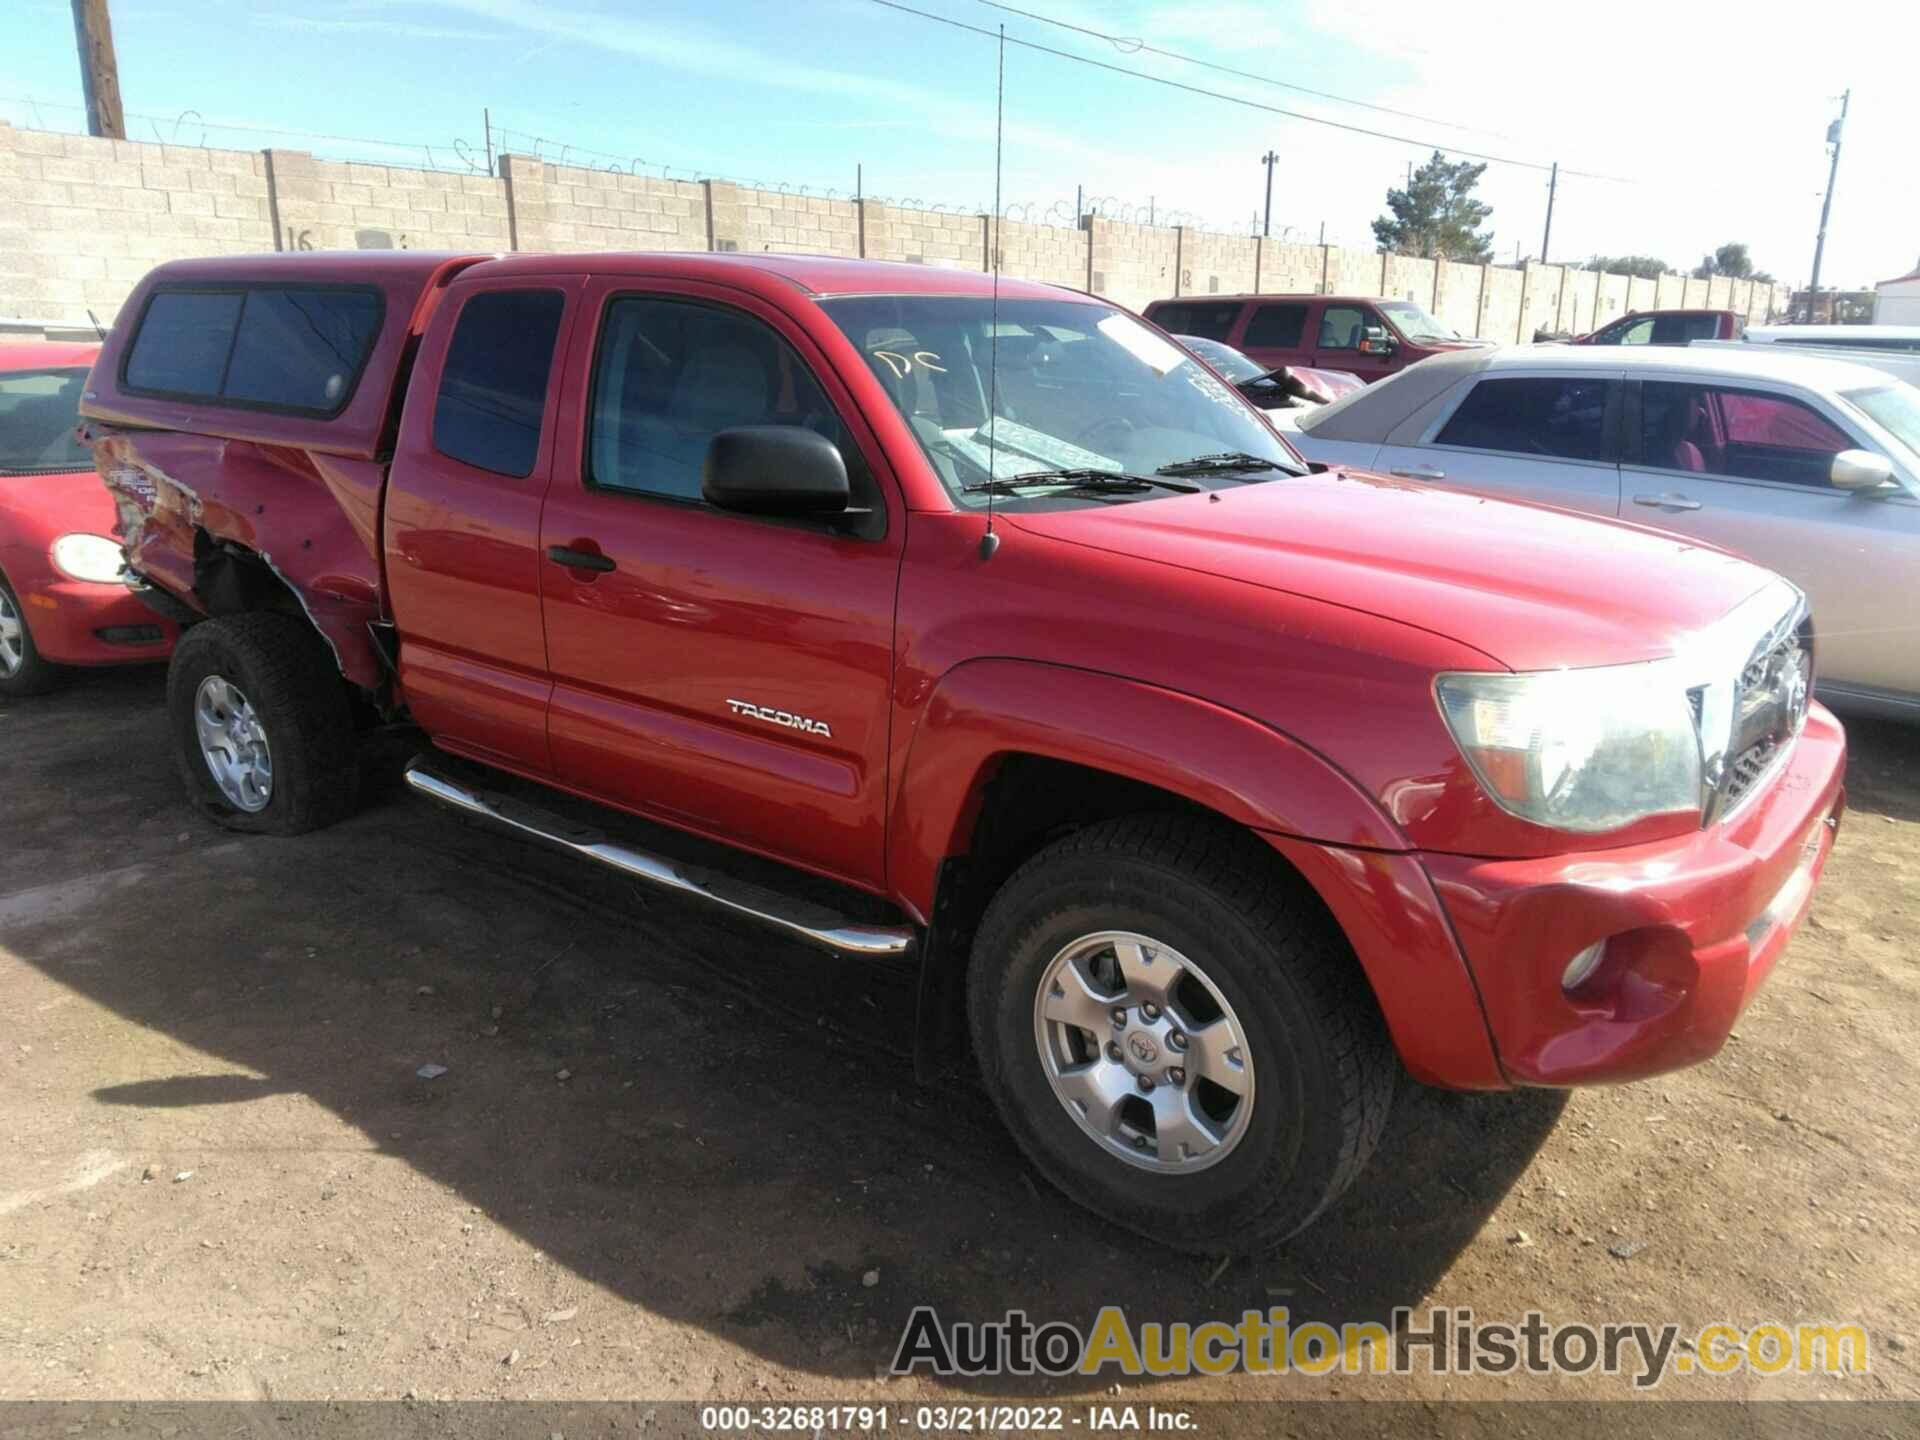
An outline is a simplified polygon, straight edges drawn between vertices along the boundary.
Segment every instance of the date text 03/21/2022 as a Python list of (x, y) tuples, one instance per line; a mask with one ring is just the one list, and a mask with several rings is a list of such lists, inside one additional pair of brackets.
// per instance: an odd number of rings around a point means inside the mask
[(931, 1404), (908, 1407), (849, 1405), (702, 1406), (699, 1417), (701, 1429), (709, 1434), (794, 1432), (812, 1434), (840, 1431), (870, 1435), (896, 1429), (916, 1433), (1023, 1433), (1077, 1430), (1093, 1434), (1140, 1432), (1189, 1433), (1196, 1427), (1191, 1411), (1152, 1405), (1094, 1404), (1072, 1407), (1059, 1405)]

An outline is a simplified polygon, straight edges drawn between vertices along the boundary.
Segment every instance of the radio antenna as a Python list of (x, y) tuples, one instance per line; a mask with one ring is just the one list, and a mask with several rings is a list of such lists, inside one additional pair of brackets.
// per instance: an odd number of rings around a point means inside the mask
[(986, 530), (980, 545), (980, 555), (984, 562), (996, 553), (1000, 542), (994, 527), (994, 487), (997, 477), (996, 421), (997, 413), (998, 284), (1001, 264), (1001, 190), (1004, 119), (1004, 84), (1005, 28), (1003, 23), (999, 28), (997, 73), (994, 209), (989, 228), (991, 279), (990, 326), (990, 358), (988, 439), (989, 465)]

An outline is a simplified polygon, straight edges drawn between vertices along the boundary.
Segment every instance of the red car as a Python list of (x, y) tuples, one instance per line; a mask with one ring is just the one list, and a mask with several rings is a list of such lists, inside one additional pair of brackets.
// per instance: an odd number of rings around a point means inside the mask
[(1463, 336), (1414, 302), (1366, 296), (1326, 296), (1314, 294), (1265, 294), (1193, 297), (1150, 302), (1143, 316), (1169, 332), (1211, 339), (1234, 347), (1266, 369), (1304, 367), (1346, 372), (1369, 384), (1432, 355), (1486, 346), (1489, 342)]
[(119, 540), (115, 539), (116, 508), (94, 469), (92, 456), (77, 436), (78, 406), (99, 345), (29, 341), (0, 343), (0, 699), (37, 693), (55, 681), (60, 665), (91, 666), (166, 659), (176, 630), (129, 592)]
[(199, 615), (173, 657), (166, 718), (192, 803), (229, 828), (286, 835), (338, 820), (355, 805), (357, 728), (410, 717), (435, 743), (408, 771), (415, 792), (528, 839), (822, 949), (913, 968), (920, 1072), (955, 1106), (977, 1093), (947, 1071), (970, 1048), (1007, 1127), (1051, 1181), (1117, 1223), (1207, 1253), (1258, 1248), (1303, 1227), (1352, 1182), (1381, 1138), (1398, 1074), (1473, 1090), (1634, 1079), (1711, 1057), (1788, 944), (1829, 854), (1843, 806), (1844, 735), (1809, 694), (1813, 637), (1798, 590), (1736, 556), (1638, 527), (1304, 463), (1233, 388), (1154, 328), (1088, 294), (930, 267), (767, 254), (434, 256), (399, 251), (233, 257), (161, 265), (131, 295), (85, 401), (100, 471), (122, 502), (131, 567)]

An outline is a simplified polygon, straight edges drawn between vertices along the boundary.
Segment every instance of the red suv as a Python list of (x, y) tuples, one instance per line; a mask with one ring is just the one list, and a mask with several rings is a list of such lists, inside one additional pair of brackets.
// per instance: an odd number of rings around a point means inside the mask
[(1432, 355), (1482, 346), (1490, 343), (1461, 335), (1414, 302), (1373, 297), (1302, 295), (1242, 295), (1154, 301), (1145, 308), (1145, 317), (1169, 332), (1197, 336), (1231, 345), (1268, 369), (1301, 366), (1350, 372), (1367, 382), (1376, 381)]

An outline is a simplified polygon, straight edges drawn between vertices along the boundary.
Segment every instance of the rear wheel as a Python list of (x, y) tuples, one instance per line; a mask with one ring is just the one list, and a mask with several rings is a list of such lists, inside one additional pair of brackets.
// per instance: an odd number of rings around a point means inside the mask
[(8, 583), (0, 577), (0, 698), (22, 697), (42, 693), (52, 685), (58, 676), (54, 666), (39, 654), (27, 625), (22, 605)]
[(1306, 885), (1230, 827), (1188, 817), (1138, 817), (1094, 825), (1041, 851), (1011, 878), (987, 908), (969, 966), (969, 1013), (987, 1087), (1009, 1128), (1040, 1170), (1072, 1198), (1111, 1220), (1175, 1247), (1212, 1253), (1258, 1251), (1304, 1228), (1351, 1184), (1376, 1146), (1384, 1127), (1398, 1068), (1376, 1005), (1345, 939)]
[(347, 690), (324, 643), (308, 625), (283, 615), (254, 613), (206, 621), (188, 630), (176, 648), (169, 672), (168, 703), (182, 778), (194, 803), (220, 825), (244, 832), (291, 835), (328, 825), (350, 813), (357, 796), (358, 773), (353, 720)]

